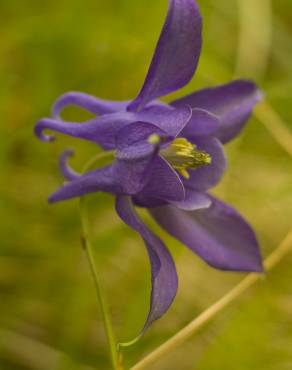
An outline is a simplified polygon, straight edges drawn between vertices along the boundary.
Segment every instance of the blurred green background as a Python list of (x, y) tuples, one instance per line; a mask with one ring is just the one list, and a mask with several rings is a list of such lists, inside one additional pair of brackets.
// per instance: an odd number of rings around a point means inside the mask
[[(121, 100), (134, 97), (141, 86), (166, 13), (168, 0), (0, 0), (0, 163), (1, 169), (0, 232), (0, 370), (72, 370), (109, 369), (107, 345), (97, 305), (92, 279), (79, 242), (80, 230), (77, 200), (54, 206), (47, 205), (47, 198), (62, 182), (57, 163), (58, 156), (64, 147), (74, 147), (77, 153), (71, 164), (78, 169), (97, 151), (96, 146), (59, 135), (54, 145), (40, 143), (33, 135), (33, 124), (41, 117), (48, 116), (51, 104), (59, 95), (69, 90), (80, 90), (100, 97)], [(265, 92), (268, 101), (292, 130), (292, 7), (291, 0), (200, 0), (204, 21), (204, 47), (197, 75), (176, 97), (203, 86), (226, 82), (236, 76), (249, 77), (257, 81)], [(244, 297), (223, 312), (186, 343), (151, 366), (148, 370), (248, 370), (292, 370), (292, 253)], [(229, 170), (215, 193), (238, 208), (250, 221), (256, 230), (265, 256), (275, 249), (292, 226), (291, 159), (259, 121), (254, 117), (241, 137), (228, 146)], [(96, 193), (90, 197), (90, 216), (95, 253), (110, 306), (117, 338), (123, 341), (133, 338), (142, 326), (148, 309), (150, 289), (149, 265), (143, 244), (139, 237), (120, 222), (114, 211), (112, 197)], [(241, 279), (242, 275), (215, 271), (155, 226), (145, 215), (149, 222), (164, 239), (175, 257), (180, 279), (179, 293), (170, 311), (154, 325), (138, 344), (125, 350), (125, 362), (128, 367), (176, 332)], [(71, 109), (64, 113), (69, 117), (85, 117), (82, 112)]]

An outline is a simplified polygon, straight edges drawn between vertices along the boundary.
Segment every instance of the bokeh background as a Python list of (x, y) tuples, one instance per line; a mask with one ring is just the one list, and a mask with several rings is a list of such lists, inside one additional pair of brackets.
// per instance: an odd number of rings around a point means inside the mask
[[(74, 147), (77, 153), (71, 164), (78, 169), (99, 149), (89, 143), (81, 143), (60, 135), (53, 145), (40, 143), (33, 135), (33, 126), (39, 117), (48, 116), (51, 104), (59, 95), (69, 90), (80, 90), (100, 97), (121, 100), (134, 97), (141, 86), (166, 13), (168, 0), (0, 0), (0, 164), (1, 168), (0, 233), (0, 370), (72, 370), (109, 369), (107, 346), (89, 268), (80, 246), (78, 202), (72, 201), (53, 206), (47, 205), (47, 196), (62, 183), (56, 159), (64, 147)], [(266, 127), (272, 112), (276, 112), (292, 132), (292, 5), (290, 0), (200, 0), (204, 21), (204, 47), (197, 75), (190, 84), (174, 96), (179, 96), (203, 86), (226, 82), (236, 76), (252, 78), (257, 81), (265, 92), (270, 109), (262, 121), (255, 116), (239, 139), (228, 145), (229, 168), (223, 181), (213, 192), (237, 207), (253, 225), (258, 235), (265, 257), (276, 248), (292, 226), (292, 200), (291, 195), (292, 159)], [(292, 368), (292, 253), (244, 296), (225, 310), (183, 345), (151, 366), (148, 370), (218, 370), (288, 370)], [(139, 237), (120, 222), (114, 211), (112, 198), (107, 195), (97, 194), (89, 197), (91, 228), (95, 255), (110, 306), (117, 338), (123, 341), (133, 338), (142, 326), (148, 309), (150, 289), (150, 273), (146, 252)], [(215, 271), (163, 232), (143, 213), (147, 221), (164, 239), (175, 257), (180, 277), (179, 293), (170, 311), (154, 325), (138, 344), (125, 350), (125, 362), (128, 367), (176, 332), (242, 279), (243, 275)], [(71, 109), (64, 112), (67, 118), (88, 118), (84, 112)], [(280, 131), (277, 139), (287, 141), (289, 137)]]

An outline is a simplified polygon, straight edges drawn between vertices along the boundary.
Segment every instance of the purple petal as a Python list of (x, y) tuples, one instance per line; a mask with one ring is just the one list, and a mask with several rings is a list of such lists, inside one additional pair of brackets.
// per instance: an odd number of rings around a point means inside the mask
[(145, 243), (149, 257), (151, 266), (151, 276), (152, 285), (150, 309), (146, 322), (143, 329), (143, 332), (156, 320), (162, 316), (169, 308), (176, 294), (178, 285), (178, 279), (173, 259), (165, 246), (161, 240), (147, 228), (147, 227), (140, 219), (134, 209), (130, 197), (117, 197), (116, 210), (122, 220), (129, 226), (141, 235)]
[(49, 201), (51, 203), (67, 200), (96, 192), (105, 192), (117, 195), (133, 195), (139, 192), (145, 185), (149, 176), (147, 176), (147, 169), (151, 161), (145, 159), (145, 160), (130, 164), (124, 161), (115, 161), (112, 165), (92, 171), (74, 178), (50, 196)]
[(167, 201), (182, 201), (185, 197), (185, 191), (184, 186), (179, 176), (168, 163), (167, 161), (160, 157), (156, 157), (151, 165), (151, 169), (149, 175), (149, 180), (147, 184), (140, 193), (136, 194), (138, 198), (146, 200), (149, 198)]
[(185, 196), (183, 200), (177, 201), (165, 200), (154, 198), (154, 194), (151, 196), (146, 196), (143, 191), (133, 197), (134, 204), (140, 207), (147, 208), (151, 208), (160, 207), (165, 205), (170, 204), (178, 208), (183, 210), (192, 211), (200, 209), (208, 208), (212, 203), (209, 196), (207, 194), (196, 191), (195, 190), (186, 188), (185, 191)]
[(103, 115), (91, 120), (81, 123), (64, 121), (56, 119), (43, 119), (38, 122), (35, 127), (35, 133), (42, 141), (53, 141), (55, 136), (49, 135), (44, 135), (43, 131), (47, 129), (82, 139), (92, 141), (106, 149), (110, 150), (115, 148), (116, 136), (120, 129), (131, 123), (139, 121), (145, 121), (155, 125), (164, 130), (169, 134), (174, 136), (178, 134), (187, 123), (191, 117), (191, 111), (189, 107), (185, 107), (178, 109), (162, 106), (153, 106), (139, 113), (122, 112)]
[(174, 206), (182, 210), (191, 211), (193, 211), (210, 207), (212, 202), (211, 201), (210, 197), (206, 194), (196, 191), (195, 190), (186, 188), (185, 191), (185, 198), (181, 201), (175, 201), (169, 202)]
[(127, 101), (113, 101), (100, 99), (88, 94), (83, 93), (79, 92), (68, 92), (58, 98), (54, 105), (52, 109), (52, 114), (54, 118), (58, 119), (62, 110), (66, 107), (72, 105), (85, 109), (94, 114), (99, 115), (113, 113), (120, 111), (125, 111), (127, 106), (130, 103)]
[[(148, 157), (154, 153), (155, 151), (158, 152), (160, 143), (165, 143), (173, 138), (170, 137), (163, 131), (158, 127), (152, 124), (144, 122), (136, 122), (126, 126), (119, 131), (117, 135), (116, 142), (116, 158), (120, 160), (129, 161), (137, 160), (138, 159)], [(158, 144), (154, 145), (149, 142), (149, 138), (154, 134), (158, 136), (160, 140)]]
[(193, 112), (191, 108), (186, 106), (178, 109), (173, 109), (173, 107), (167, 106), (148, 106), (140, 112), (133, 114), (138, 120), (154, 124), (166, 132), (170, 135), (176, 137), (184, 128), (188, 124), (192, 117)]
[(141, 122), (137, 122), (127, 126), (119, 131), (117, 135), (117, 146), (116, 159), (111, 166), (106, 167), (80, 175), (71, 169), (67, 163), (68, 156), (72, 155), (72, 151), (65, 151), (60, 159), (60, 163), (61, 171), (66, 179), (71, 181), (53, 195), (50, 199), (51, 203), (99, 191), (103, 191), (118, 194), (134, 195), (142, 190), (150, 179), (152, 174), (152, 163), (155, 168), (155, 158), (157, 158), (159, 146), (154, 146), (148, 143), (149, 135), (155, 133), (161, 136), (165, 133), (152, 124)]
[(173, 102), (172, 105), (178, 107), (188, 105), (194, 108), (200, 108), (211, 112), (220, 117), (220, 127), (217, 136), (223, 143), (226, 143), (238, 135), (249, 118), (255, 105), (261, 100), (263, 95), (256, 85), (249, 81), (239, 80), (228, 84), (202, 90), (189, 95)]
[(220, 122), (219, 118), (213, 114), (205, 110), (194, 108), (196, 109), (192, 109), (192, 116), (190, 120), (180, 133), (179, 135), (186, 138), (190, 137), (203, 136), (215, 136), (219, 128)]
[(116, 194), (130, 195), (134, 195), (140, 192), (145, 186), (149, 180), (151, 171), (151, 166), (155, 159), (156, 153), (154, 152), (151, 156), (145, 157), (140, 158), (132, 161), (122, 160), (118, 160), (113, 163), (113, 181), (119, 186)]
[(221, 179), (225, 171), (226, 167), (226, 158), (223, 146), (218, 139), (214, 138), (202, 139), (204, 138), (193, 138), (191, 141), (197, 145), (198, 149), (206, 152), (211, 155), (212, 160), (211, 164), (205, 165), (193, 170), (189, 170), (190, 180), (184, 180), (185, 186), (196, 190), (205, 191), (215, 186)]
[(169, 233), (188, 247), (210, 265), (221, 270), (263, 272), (262, 260), (257, 240), (253, 230), (237, 211), (217, 199), (212, 198), (212, 206), (206, 209), (190, 212), (183, 211), (171, 206), (166, 206), (159, 208), (151, 209), (151, 214), (160, 225)]
[(129, 105), (129, 110), (134, 111), (139, 111), (149, 102), (154, 99), (175, 91), (187, 84), (191, 79), (196, 70), (201, 50), (202, 38), (201, 34), (202, 22), (198, 6), (194, 0), (170, 0), (169, 11), (152, 60), (147, 76), (141, 91), (136, 99)]
[(115, 178), (121, 185), (125, 194), (135, 194), (142, 190), (151, 178), (153, 171), (153, 167), (158, 158), (157, 156), (159, 151), (160, 143), (154, 145), (149, 143), (149, 137), (154, 134), (160, 136), (161, 143), (165, 142), (168, 138), (164, 131), (160, 130), (157, 126), (143, 122), (137, 122), (126, 126), (119, 131), (117, 135), (116, 146), (117, 147), (116, 156), (117, 161), (114, 164)]
[(143, 190), (142, 192), (132, 197), (134, 205), (144, 208), (151, 208), (160, 207), (169, 203), (167, 201), (153, 197), (155, 196), (147, 196), (143, 195)]
[(105, 192), (120, 195), (133, 195), (141, 191), (149, 179), (149, 168), (155, 157), (155, 152), (152, 157), (151, 156), (134, 161), (126, 161), (118, 160), (114, 161), (112, 165), (95, 170), (79, 176), (71, 177), (71, 171), (66, 167), (62, 167), (62, 171), (66, 178), (71, 180), (58, 190), (49, 198), (49, 202), (53, 203), (70, 199), (97, 192)]
[(122, 193), (122, 190), (120, 184), (114, 181), (114, 172), (112, 166), (108, 166), (103, 168), (92, 171), (78, 177), (67, 183), (60, 189), (50, 196), (49, 201), (51, 203), (62, 201), (73, 198), (100, 191), (108, 192), (116, 194)]
[(134, 120), (132, 115), (126, 112), (122, 113), (116, 113), (104, 115), (88, 121), (81, 123), (64, 121), (56, 119), (43, 119), (38, 122), (35, 127), (35, 133), (42, 141), (54, 141), (54, 135), (44, 135), (43, 131), (47, 129), (82, 139), (92, 141), (106, 149), (114, 149), (115, 145), (115, 138), (118, 131), (126, 125), (133, 122)]

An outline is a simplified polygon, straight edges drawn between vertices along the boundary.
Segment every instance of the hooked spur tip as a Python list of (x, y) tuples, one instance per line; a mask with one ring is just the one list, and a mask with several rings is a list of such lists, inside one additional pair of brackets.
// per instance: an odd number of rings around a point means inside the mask
[(81, 175), (81, 174), (77, 172), (70, 167), (68, 163), (68, 159), (74, 156), (74, 150), (70, 148), (68, 148), (61, 154), (59, 162), (60, 169), (62, 174), (67, 181), (71, 181), (75, 179)]
[(34, 130), (35, 135), (42, 141), (45, 142), (51, 142), (55, 141), (55, 136), (51, 134), (50, 135), (46, 135), (44, 134), (44, 130), (47, 128), (44, 121), (42, 120), (36, 123)]

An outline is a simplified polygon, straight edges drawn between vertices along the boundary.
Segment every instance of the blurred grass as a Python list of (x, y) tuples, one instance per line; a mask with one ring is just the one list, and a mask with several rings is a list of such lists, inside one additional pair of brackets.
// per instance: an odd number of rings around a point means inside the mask
[[(142, 83), (166, 12), (167, 0), (86, 0), (34, 1), (0, 0), (0, 113), (1, 117), (0, 134), (1, 197), (0, 202), (0, 370), (43, 370), (108, 369), (107, 349), (92, 282), (79, 242), (80, 227), (77, 203), (73, 201), (52, 207), (47, 205), (46, 198), (62, 181), (58, 172), (57, 158), (63, 147), (74, 146), (77, 154), (72, 164), (78, 168), (97, 150), (94, 146), (59, 136), (54, 146), (41, 144), (32, 134), (33, 125), (38, 118), (48, 115), (50, 105), (59, 94), (72, 89), (84, 91), (104, 98), (123, 99), (134, 97)], [(292, 93), (292, 12), (290, 0), (219, 1), (206, 0), (200, 2), (204, 20), (204, 48), (197, 76), (178, 96), (207, 84), (222, 83), (236, 75), (253, 78), (263, 87), (269, 102), (292, 129), (291, 97)], [(223, 313), (184, 346), (152, 366), (150, 370), (227, 369), (284, 370), (292, 368), (292, 287), (291, 255), (250, 294)], [(214, 192), (234, 205), (249, 219), (257, 231), (265, 255), (275, 248), (291, 227), (292, 213), (291, 182), (291, 159), (255, 117), (241, 137), (228, 146), (229, 168), (224, 180)], [(149, 268), (146, 253), (140, 238), (122, 224), (114, 213), (112, 197), (98, 194), (90, 197), (93, 241), (105, 288), (108, 294), (117, 337), (122, 340), (130, 339), (137, 334), (147, 313), (149, 294)], [(136, 346), (125, 350), (126, 361), (129, 365), (174, 333), (235, 284), (242, 276), (214, 271), (149, 221), (163, 237), (175, 256), (180, 278), (179, 294), (171, 309)], [(267, 18), (259, 7), (270, 5), (272, 13), (271, 32), (267, 32)], [(258, 44), (266, 46), (264, 56), (258, 53)], [(250, 21), (252, 32), (244, 33)]]

